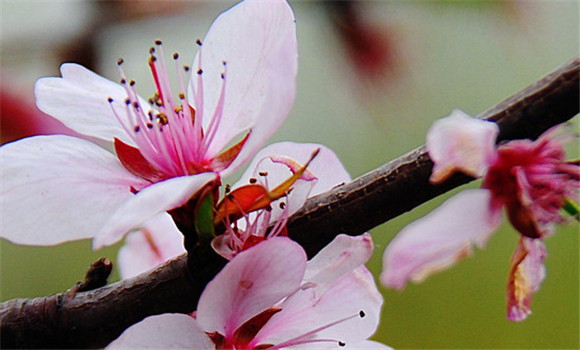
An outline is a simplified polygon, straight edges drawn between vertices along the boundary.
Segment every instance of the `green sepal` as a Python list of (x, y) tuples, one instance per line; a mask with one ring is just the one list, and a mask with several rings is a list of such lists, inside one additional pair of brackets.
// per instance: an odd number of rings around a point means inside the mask
[(215, 230), (213, 222), (214, 220), (214, 199), (210, 190), (209, 193), (203, 197), (196, 207), (195, 218), (195, 228), (199, 238), (199, 244), (204, 245), (209, 244), (215, 236)]
[(573, 216), (576, 220), (580, 221), (580, 206), (576, 203), (570, 199), (567, 198), (564, 205), (562, 209), (571, 216)]

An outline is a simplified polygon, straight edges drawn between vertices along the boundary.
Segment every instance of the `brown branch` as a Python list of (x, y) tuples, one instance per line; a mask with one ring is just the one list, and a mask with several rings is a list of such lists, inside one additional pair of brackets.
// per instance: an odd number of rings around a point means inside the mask
[[(305, 247), (310, 257), (332, 240), (340, 232), (355, 235), (360, 234), (404, 213), (429, 200), (473, 179), (465, 175), (457, 174), (444, 183), (437, 185), (431, 185), (428, 180), (432, 169), (432, 164), (424, 145), (350, 182), (308, 200), (301, 210), (289, 219), (288, 228), (291, 237)], [(565, 122), (579, 113), (579, 61), (578, 57), (564, 65), (557, 70), (481, 114), (480, 118), (494, 121), (500, 125), (499, 141), (513, 139), (536, 138), (550, 127)]]
[[(150, 315), (171, 312), (187, 313), (193, 311), (204, 287), (223, 266), (224, 261), (213, 253), (191, 252), (188, 265), (186, 256), (178, 257), (152, 272), (86, 292), (66, 292), (43, 298), (11, 300), (0, 304), (1, 340), (3, 348), (71, 348), (102, 347), (114, 339), (127, 327)], [(306, 205), (289, 220), (288, 229), (291, 237), (301, 243), (311, 256), (340, 233), (359, 234), (393, 218), (449, 190), (473, 179), (459, 174), (437, 187), (428, 183), (432, 165), (423, 146), (369, 173), (307, 201)], [(500, 126), (500, 140), (519, 138), (535, 138), (549, 128), (573, 118), (579, 111), (579, 60), (575, 59), (537, 82), (485, 112), (480, 117), (496, 121)]]

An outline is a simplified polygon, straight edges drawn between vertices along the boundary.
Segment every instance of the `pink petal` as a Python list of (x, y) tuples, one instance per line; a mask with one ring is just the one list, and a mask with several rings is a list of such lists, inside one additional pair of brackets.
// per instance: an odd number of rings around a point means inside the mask
[(361, 265), (367, 262), (371, 257), (373, 250), (373, 244), (371, 234), (365, 233), (365, 234), (354, 237), (343, 234), (338, 235), (334, 240), (319, 252), (308, 262), (306, 272), (304, 277), (304, 281), (318, 284), (329, 283), (337, 279)]
[(146, 221), (161, 213), (178, 207), (185, 203), (199, 190), (205, 185), (216, 178), (215, 173), (202, 173), (197, 175), (172, 178), (161, 182), (156, 183), (142, 190), (130, 198), (114, 213), (106, 224), (95, 237), (93, 241), (93, 248), (98, 249), (104, 246), (113, 244), (120, 240), (127, 232), (141, 228)]
[(122, 279), (132, 277), (154, 268), (173, 258), (185, 253), (186, 251), (183, 245), (183, 236), (169, 215), (164, 213), (154, 217), (146, 222), (141, 230), (129, 234), (126, 238), (125, 243), (120, 249), (118, 255), (117, 264)]
[(108, 345), (106, 349), (211, 349), (216, 348), (210, 338), (202, 331), (193, 317), (182, 314), (163, 314), (149, 317), (125, 330), (115, 341)]
[[(70, 128), (81, 134), (112, 142), (115, 137), (130, 145), (135, 144), (127, 134), (117, 120), (110, 105), (115, 106), (115, 110), (122, 118), (127, 119), (125, 100), (127, 95), (122, 86), (100, 76), (77, 64), (68, 63), (61, 65), (62, 78), (54, 77), (40, 79), (36, 82), (35, 89), (36, 102), (39, 109), (57, 119)], [(140, 99), (142, 106), (148, 106), (147, 100)], [(109, 97), (115, 101), (111, 104), (107, 101)]]
[(306, 266), (306, 255), (303, 249), (296, 243), (285, 237), (276, 237), (265, 241), (237, 255), (225, 267), (206, 287), (199, 301), (197, 315), (199, 323), (206, 332), (211, 333), (216, 331), (228, 338), (232, 336), (234, 331), (247, 320), (270, 307), (299, 288)]
[[(321, 144), (281, 142), (267, 146), (258, 152), (238, 182), (232, 187), (236, 188), (248, 183), (250, 178), (254, 178), (262, 182), (267, 180), (270, 189), (281, 183), (293, 174), (285, 164), (273, 162), (269, 157), (275, 157), (286, 156), (296, 161), (302, 165), (306, 163), (316, 149), (321, 149), (309, 166), (308, 171), (317, 178), (316, 181), (308, 181), (298, 180), (287, 200), (283, 199), (287, 205), (287, 215), (291, 215), (302, 207), (307, 198), (326, 191), (339, 184), (350, 181), (350, 176), (334, 152)], [(282, 212), (278, 206), (274, 205), (271, 221), (277, 221), (280, 217)], [(267, 177), (260, 176), (260, 172), (267, 172)]]
[[(254, 345), (263, 344), (274, 344), (279, 345), (285, 342), (291, 344), (292, 340), (325, 326), (343, 320), (325, 329), (320, 330), (310, 336), (309, 339), (330, 339), (334, 341), (328, 344), (333, 348), (337, 346), (338, 340), (347, 344), (360, 342), (369, 338), (376, 330), (380, 320), (380, 313), (383, 300), (375, 284), (372, 274), (363, 265), (330, 283), (318, 285), (306, 284), (297, 292), (288, 298), (281, 306), (282, 310), (272, 317), (257, 335), (254, 341)], [(320, 346), (325, 343), (312, 344)], [(362, 310), (364, 317), (359, 316)]]
[[(229, 143), (232, 139), (251, 128), (252, 133), (238, 157), (230, 167), (231, 172), (252, 156), (271, 134), (278, 128), (289, 112), (295, 96), (297, 64), (297, 50), (294, 15), (286, 1), (245, 1), (225, 12), (216, 19), (204, 40), (201, 49), (203, 75), (203, 120), (206, 130), (217, 106), (223, 82), (219, 75), (224, 71), (223, 61), (227, 62), (225, 100), (222, 120), (209, 150), (211, 155), (215, 155)], [(196, 89), (196, 73), (200, 52), (194, 61), (193, 84)]]
[(544, 243), (539, 239), (531, 239), (523, 236), (520, 240), (511, 260), (511, 266), (507, 291), (508, 319), (512, 321), (524, 321), (531, 312), (530, 306), (532, 294), (538, 291), (542, 282), (545, 277), (545, 268), (543, 264), (543, 260), (547, 255)]
[(145, 186), (145, 182), (126, 171), (115, 157), (110, 153), (88, 141), (68, 136), (53, 135), (28, 138), (5, 145), (0, 148), (0, 157), (2, 165), (1, 195), (2, 221), (1, 236), (17, 244), (40, 245), (53, 245), (67, 241), (94, 237), (108, 219), (124, 202), (132, 197), (131, 188)]
[(497, 124), (472, 117), (459, 110), (454, 110), (450, 115), (435, 122), (429, 130), (427, 134), (426, 146), (430, 157), (434, 163), (433, 171), (430, 180), (433, 184), (442, 182), (457, 170), (474, 177), (482, 177), (495, 156), (495, 141), (499, 132)]
[(489, 191), (481, 189), (470, 189), (455, 195), (425, 217), (419, 219), (407, 226), (394, 238), (386, 249), (383, 258), (383, 271), (381, 275), (381, 281), (385, 286), (399, 289), (403, 288), (408, 280), (419, 282), (423, 280), (432, 273), (448, 268), (461, 259), (471, 254), (473, 244), (482, 248), (501, 221), (501, 212), (498, 208), (491, 205), (491, 196)]

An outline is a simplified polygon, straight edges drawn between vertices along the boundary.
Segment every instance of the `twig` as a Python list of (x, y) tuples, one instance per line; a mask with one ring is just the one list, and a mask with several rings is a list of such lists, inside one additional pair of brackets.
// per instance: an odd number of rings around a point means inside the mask
[[(102, 347), (117, 337), (127, 327), (150, 315), (171, 312), (187, 313), (193, 311), (206, 284), (223, 267), (224, 261), (216, 255), (197, 254), (193, 252), (190, 256), (189, 269), (186, 256), (180, 256), (152, 272), (96, 289), (74, 295), (63, 293), (43, 298), (11, 300), (0, 304), (1, 340), (3, 348), (75, 348)], [(441, 185), (433, 186), (427, 181), (433, 166), (423, 146), (351, 182), (308, 200), (305, 206), (289, 220), (288, 229), (290, 236), (304, 246), (310, 257), (339, 233), (358, 234), (368, 230), (472, 179), (463, 175), (456, 175)], [(579, 73), (580, 61), (576, 58), (537, 82), (485, 112), (480, 117), (496, 121), (500, 126), (500, 140), (519, 138), (535, 138), (549, 128), (573, 118), (579, 111)]]

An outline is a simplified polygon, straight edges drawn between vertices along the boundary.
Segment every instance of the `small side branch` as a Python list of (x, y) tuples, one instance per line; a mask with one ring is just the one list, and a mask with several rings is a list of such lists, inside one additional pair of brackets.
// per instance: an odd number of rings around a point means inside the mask
[[(0, 304), (1, 344), (3, 348), (76, 348), (103, 347), (122, 333), (124, 329), (150, 315), (172, 312), (187, 313), (193, 311), (205, 286), (225, 264), (216, 254), (197, 254), (193, 252), (189, 258), (189, 266), (185, 255), (172, 260), (154, 271), (93, 290), (75, 293), (63, 293), (43, 298), (11, 300)], [(453, 188), (473, 180), (465, 175), (457, 175), (435, 187), (428, 182), (432, 164), (423, 146), (363, 176), (309, 200), (301, 210), (290, 218), (288, 229), (290, 236), (304, 246), (311, 257), (339, 233), (359, 234), (391, 219)], [(485, 112), (480, 117), (495, 121), (500, 125), (500, 140), (519, 138), (535, 138), (549, 128), (573, 118), (579, 111), (579, 84), (580, 60), (574, 59), (549, 75)]]

